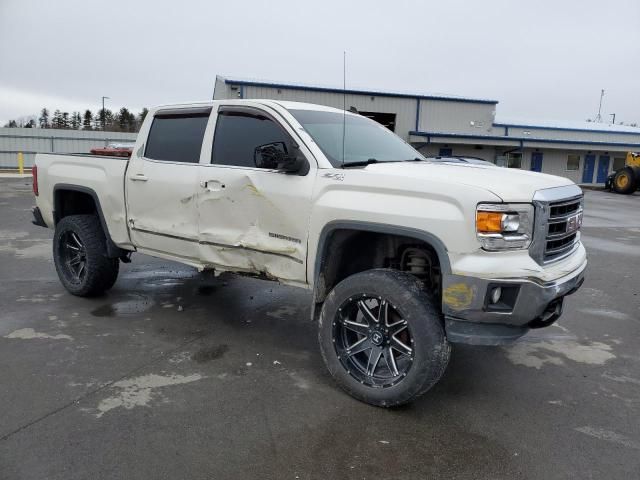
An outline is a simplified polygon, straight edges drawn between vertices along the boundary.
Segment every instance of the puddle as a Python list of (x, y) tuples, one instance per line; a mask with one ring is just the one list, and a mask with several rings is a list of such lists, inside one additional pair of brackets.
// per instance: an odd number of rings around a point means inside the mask
[(93, 316), (100, 317), (111, 317), (133, 315), (147, 311), (154, 305), (154, 301), (144, 295), (136, 294), (129, 294), (130, 299), (100, 306), (90, 312)]
[(198, 287), (197, 292), (200, 295), (206, 296), (210, 295), (216, 291), (218, 287), (211, 285), (203, 285)]

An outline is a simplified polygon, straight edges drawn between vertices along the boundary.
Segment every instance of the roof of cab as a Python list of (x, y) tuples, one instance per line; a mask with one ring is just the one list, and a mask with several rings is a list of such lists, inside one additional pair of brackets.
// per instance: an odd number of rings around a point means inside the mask
[(333, 112), (343, 113), (343, 110), (322, 105), (308, 103), (289, 101), (285, 101), (266, 99), (226, 99), (220, 100), (196, 101), (172, 104), (165, 104), (156, 106), (152, 109), (155, 111), (163, 109), (174, 109), (200, 107), (212, 106), (219, 103), (244, 105), (242, 104), (261, 104), (271, 106), (280, 106), (288, 110), (294, 109), (303, 110), (328, 111)]

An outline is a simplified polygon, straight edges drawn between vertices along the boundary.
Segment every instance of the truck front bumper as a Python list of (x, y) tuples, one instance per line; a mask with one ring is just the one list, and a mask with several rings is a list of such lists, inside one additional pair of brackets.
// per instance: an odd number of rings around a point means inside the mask
[(586, 259), (577, 269), (558, 279), (548, 282), (542, 282), (534, 278), (487, 279), (453, 274), (444, 275), (442, 302), (447, 336), (450, 342), (486, 345), (496, 345), (510, 343), (526, 333), (532, 328), (538, 328), (550, 325), (560, 317), (564, 297), (573, 293), (582, 285), (587, 264)]

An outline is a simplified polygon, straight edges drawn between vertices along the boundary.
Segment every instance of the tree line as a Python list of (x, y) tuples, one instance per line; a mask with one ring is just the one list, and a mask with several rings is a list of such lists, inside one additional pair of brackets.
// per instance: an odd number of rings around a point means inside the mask
[(115, 113), (108, 109), (100, 109), (94, 114), (89, 108), (83, 112), (63, 112), (56, 108), (52, 115), (47, 107), (41, 110), (39, 117), (33, 116), (7, 122), (3, 127), (14, 128), (32, 128), (55, 129), (86, 130), (92, 130), (116, 132), (138, 132), (148, 112), (148, 108), (143, 108), (141, 112), (136, 115), (124, 106)]

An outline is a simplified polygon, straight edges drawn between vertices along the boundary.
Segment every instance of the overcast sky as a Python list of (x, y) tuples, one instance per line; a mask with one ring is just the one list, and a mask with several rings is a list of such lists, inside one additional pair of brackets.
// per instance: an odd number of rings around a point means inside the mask
[(512, 0), (373, 1), (321, 0), (254, 1), (66, 0), (0, 0), (0, 121), (36, 113), (43, 107), (65, 110), (96, 109), (103, 95), (109, 96), (107, 108), (116, 109), (123, 105), (134, 108), (178, 101), (211, 99), (216, 74), (340, 86), (342, 82), (342, 51), (347, 50), (347, 87), (442, 93), (497, 99), (498, 117), (539, 120), (585, 120), (596, 115), (601, 88), (606, 90), (602, 114), (617, 113), (616, 121), (640, 122), (640, 0), (538, 0), (525, 2)]

